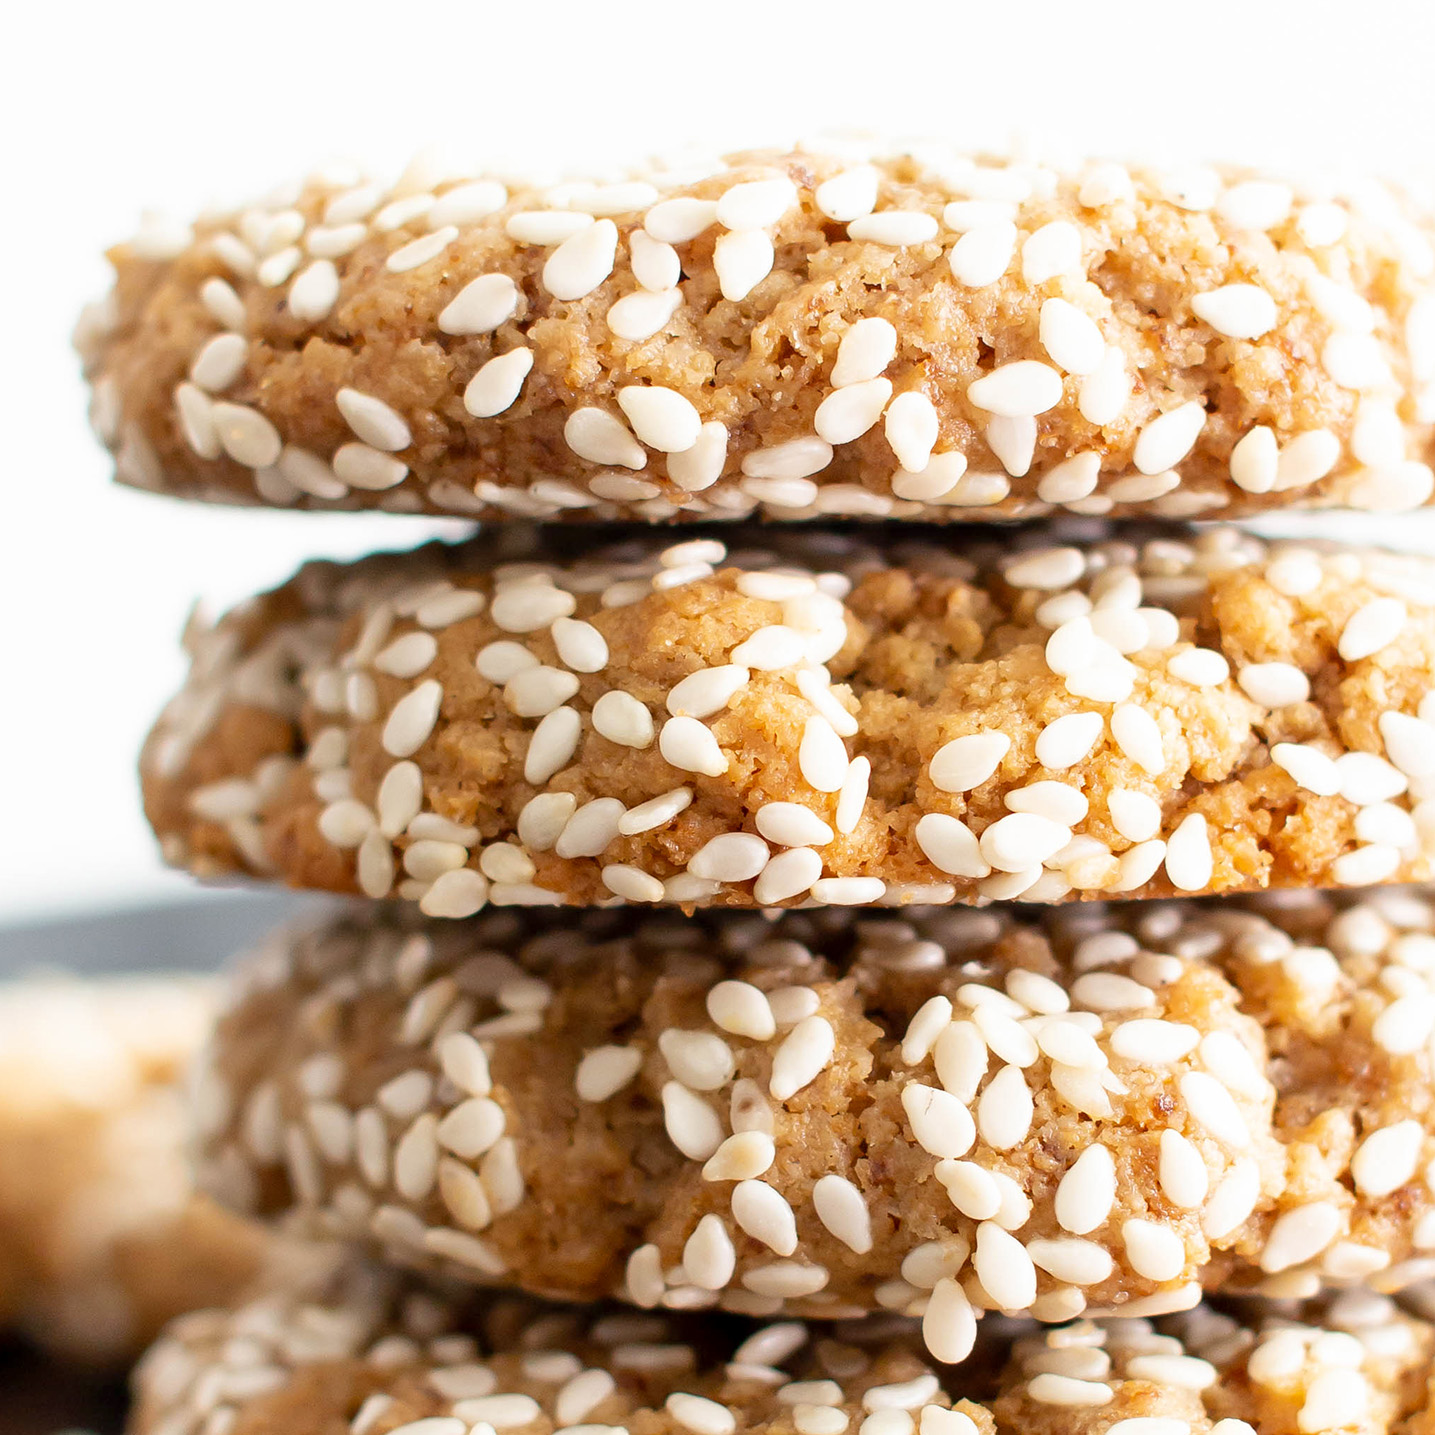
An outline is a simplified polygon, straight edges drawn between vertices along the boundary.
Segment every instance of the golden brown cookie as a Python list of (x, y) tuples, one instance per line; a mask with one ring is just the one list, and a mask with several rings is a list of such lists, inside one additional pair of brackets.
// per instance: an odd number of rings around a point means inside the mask
[(507, 531), (469, 545), (306, 568), (293, 581), (190, 636), (191, 678), (162, 715), (141, 759), (147, 810), (169, 860), (204, 876), (240, 872), (276, 876), (292, 885), (412, 900), (429, 916), (467, 916), (488, 903), (859, 904), (1160, 895), (1427, 879), (1435, 833), (1435, 564), (1372, 550), (1269, 542), (1229, 529), (1114, 535), (1097, 520), (987, 537), (991, 529), (914, 529), (912, 542), (879, 545), (812, 527), (733, 531), (668, 547), (649, 532), (595, 553), (580, 530)]
[(298, 506), (580, 520), (768, 517), (1015, 517), (1065, 508), (1092, 515), (1231, 516), (1289, 505), (1408, 509), (1430, 501), (1435, 387), (1435, 265), (1428, 212), (1374, 181), (1342, 193), (1235, 170), (1146, 171), (1093, 161), (1066, 172), (931, 150), (866, 160), (816, 153), (760, 153), (608, 183), (535, 184), (452, 174), (420, 162), (388, 187), (335, 171), (192, 225), (155, 222), (113, 252), (115, 291), (83, 318), (76, 338), (93, 386), (92, 421), (126, 483), (186, 496)]
[(1400, 1287), (1435, 1274), (1435, 1073), (1433, 1069), (1435, 908), (1422, 892), (1395, 890), (1359, 901), (1296, 893), (1232, 902), (862, 913), (642, 915), (631, 908), (573, 916), (492, 912), (464, 923), (422, 922), (389, 903), (363, 907), (323, 928), (270, 943), (244, 967), (199, 1088), (201, 1184), (237, 1209), (284, 1217), (303, 1231), (358, 1241), (402, 1264), (568, 1300), (618, 1296), (644, 1306), (834, 1317), (884, 1309), (922, 1316), (929, 1349), (949, 1361), (969, 1351), (983, 1310), (1062, 1320), (1086, 1312), (1162, 1313), (1191, 1306), (1207, 1286), (1307, 1297), (1324, 1282)]
[(1429, 1417), (1428, 1367), (1435, 1344), (1430, 1327), (1383, 1298), (1358, 1292), (1286, 1319), (1257, 1307), (1237, 1317), (1202, 1309), (1160, 1330), (1144, 1319), (1084, 1321), (1045, 1331), (1015, 1322), (973, 1362), (945, 1370), (925, 1360), (911, 1322), (878, 1319), (825, 1328), (790, 1322), (752, 1329), (667, 1315), (548, 1309), (510, 1300), (458, 1301), (377, 1281), (324, 1303), (278, 1296), (231, 1311), (207, 1311), (179, 1320), (140, 1365), (129, 1435), (193, 1435), (218, 1428), (238, 1435), (471, 1435), (545, 1435), (572, 1428), (593, 1435), (719, 1435), (769, 1431), (792, 1435), (1299, 1435), (1425, 1431)]
[(181, 1079), (213, 1020), (217, 993), (211, 981), (188, 977), (32, 980), (0, 985), (0, 1311), (5, 1325), (17, 1327), (55, 1353), (87, 1363), (108, 1364), (131, 1360), (173, 1315), (239, 1296), (262, 1270), (271, 1238), (194, 1193), (188, 1161)]

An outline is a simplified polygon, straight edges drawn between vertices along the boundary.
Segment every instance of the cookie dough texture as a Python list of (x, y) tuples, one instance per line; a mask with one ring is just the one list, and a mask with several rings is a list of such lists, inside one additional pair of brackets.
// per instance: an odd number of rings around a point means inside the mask
[(1435, 267), (1428, 210), (1372, 182), (1347, 193), (1318, 191), (1238, 170), (1155, 173), (1095, 162), (1066, 171), (926, 151), (873, 161), (804, 152), (743, 154), (723, 163), (612, 183), (542, 186), (413, 167), (391, 188), (335, 172), (192, 225), (157, 222), (112, 252), (116, 287), (82, 319), (77, 338), (93, 388), (92, 418), (124, 482), (183, 496), (287, 505), (577, 520), (769, 517), (1022, 517), (1068, 507), (1089, 514), (1230, 517), (1286, 505), (1405, 509), (1429, 502), (1435, 393)]
[(207, 1033), (217, 1000), (212, 984), (198, 978), (177, 978), (37, 979), (0, 984), (0, 1320), (67, 1358), (104, 1365), (131, 1359), (178, 1313), (238, 1296), (263, 1268), (269, 1237), (194, 1193), (187, 1158), (181, 1076)]
[(880, 1309), (920, 1316), (931, 1353), (949, 1362), (968, 1355), (984, 1311), (1029, 1312), (1050, 1322), (1088, 1313), (1156, 1314), (1192, 1307), (1204, 1287), (1304, 1298), (1326, 1283), (1368, 1282), (1391, 1291), (1435, 1274), (1435, 1110), (1431, 1110), (1435, 906), (1418, 890), (1395, 890), (1358, 901), (1302, 893), (1231, 902), (871, 913), (640, 915), (631, 909), (571, 916), (493, 912), (465, 923), (424, 923), (385, 903), (265, 948), (243, 968), (199, 1087), (201, 1184), (237, 1208), (365, 1244), (396, 1263), (567, 1300), (616, 1296), (646, 1306), (840, 1318)]
[(542, 1308), (511, 1301), (458, 1302), (375, 1285), (324, 1304), (277, 1297), (233, 1311), (206, 1311), (179, 1320), (140, 1366), (129, 1435), (188, 1435), (218, 1427), (240, 1435), (456, 1435), (475, 1426), (535, 1435), (575, 1426), (621, 1435), (707, 1435), (710, 1431), (937, 1435), (1145, 1435), (1320, 1435), (1326, 1431), (1423, 1432), (1429, 1428), (1431, 1328), (1382, 1297), (1359, 1293), (1282, 1318), (1256, 1308), (1238, 1318), (1203, 1308), (1158, 1329), (1146, 1320), (1085, 1321), (1045, 1331), (1016, 1322), (976, 1360), (953, 1370), (925, 1360), (910, 1322), (881, 1319), (820, 1330), (792, 1322), (750, 1330), (674, 1317)]
[(729, 906), (1030, 900), (1380, 883), (1429, 877), (1435, 829), (1435, 571), (1428, 560), (1352, 548), (1273, 543), (1228, 528), (1114, 535), (1094, 519), (988, 538), (981, 529), (918, 530), (912, 543), (880, 546), (818, 529), (734, 530), (731, 546), (707, 537), (665, 548), (647, 532), (603, 552), (584, 551), (581, 531), (507, 532), (463, 546), (305, 568), (291, 583), (190, 634), (191, 677), (161, 717), (141, 759), (147, 811), (169, 860), (204, 876), (256, 873), (306, 887), (407, 899), (432, 916), (467, 916), (483, 906), (616, 901)]

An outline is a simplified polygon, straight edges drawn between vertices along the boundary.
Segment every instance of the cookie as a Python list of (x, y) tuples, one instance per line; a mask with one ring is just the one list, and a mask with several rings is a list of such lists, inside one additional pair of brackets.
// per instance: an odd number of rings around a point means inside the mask
[(192, 1435), (222, 1429), (234, 1435), (304, 1435), (316, 1431), (371, 1435), (463, 1435), (472, 1428), (537, 1435), (572, 1428), (612, 1435), (779, 1431), (807, 1435), (986, 1435), (1019, 1431), (1045, 1435), (1318, 1435), (1328, 1431), (1425, 1431), (1429, 1417), (1428, 1367), (1435, 1344), (1430, 1326), (1378, 1296), (1357, 1293), (1285, 1318), (1257, 1309), (1236, 1317), (1204, 1309), (1163, 1330), (1142, 1319), (1084, 1321), (1045, 1331), (1016, 1323), (972, 1365), (936, 1369), (924, 1358), (909, 1321), (866, 1321), (826, 1329), (793, 1322), (746, 1330), (663, 1315), (543, 1309), (512, 1302), (463, 1302), (374, 1284), (326, 1304), (277, 1296), (238, 1310), (201, 1312), (177, 1322), (139, 1368), (130, 1435)]
[(196, 977), (110, 978), (88, 982), (46, 978), (0, 984), (0, 1325), (17, 1328), (56, 1354), (92, 1365), (120, 1364), (139, 1354), (166, 1321), (183, 1311), (237, 1297), (262, 1272), (271, 1237), (195, 1193), (185, 1152), (186, 1128), (180, 1078), (206, 1036), (217, 1004), (214, 985)]
[(93, 389), (92, 419), (124, 482), (183, 496), (295, 506), (574, 520), (843, 516), (1008, 518), (1068, 509), (1087, 514), (1231, 517), (1289, 505), (1401, 510), (1429, 503), (1435, 394), (1435, 266), (1428, 209), (1371, 181), (1340, 193), (1235, 170), (1144, 171), (1091, 162), (1065, 172), (932, 150), (875, 159), (780, 151), (604, 183), (542, 184), (451, 173), (422, 161), (389, 187), (335, 171), (193, 224), (156, 221), (114, 251), (115, 289), (84, 316), (76, 336)]
[(732, 530), (734, 548), (708, 536), (669, 547), (645, 531), (601, 554), (577, 530), (511, 531), (464, 546), (305, 568), (291, 583), (190, 634), (191, 678), (160, 719), (141, 759), (147, 811), (169, 860), (206, 877), (247, 871), (306, 887), (415, 901), (427, 915), (463, 917), (490, 903), (859, 904), (1160, 895), (1426, 879), (1435, 835), (1435, 568), (1429, 560), (1351, 548), (1273, 543), (1230, 529), (1113, 535), (1099, 520), (982, 538), (980, 529), (921, 530), (909, 545), (816, 529)]
[(1298, 893), (1249, 901), (879, 913), (644, 915), (631, 908), (573, 916), (492, 912), (464, 923), (424, 922), (382, 903), (266, 947), (243, 968), (199, 1087), (200, 1183), (223, 1201), (320, 1235), (360, 1242), (399, 1264), (565, 1300), (617, 1297), (642, 1305), (835, 1318), (883, 1309), (921, 1316), (931, 1352), (950, 1361), (966, 1355), (984, 1310), (1064, 1319), (1087, 1312), (1162, 1313), (1191, 1307), (1204, 1287), (1306, 1297), (1326, 1284), (1366, 1280), (1391, 1290), (1435, 1275), (1434, 903), (1414, 889), (1352, 901)]

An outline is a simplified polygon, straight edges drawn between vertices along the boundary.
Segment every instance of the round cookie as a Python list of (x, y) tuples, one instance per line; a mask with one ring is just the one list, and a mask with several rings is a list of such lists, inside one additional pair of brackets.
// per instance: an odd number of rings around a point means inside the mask
[(576, 1428), (606, 1435), (695, 1435), (769, 1431), (792, 1435), (1101, 1435), (1322, 1435), (1326, 1431), (1421, 1432), (1427, 1429), (1432, 1329), (1383, 1298), (1358, 1292), (1284, 1320), (1257, 1309), (1241, 1319), (1203, 1309), (1162, 1331), (1141, 1319), (1086, 1321), (1041, 1332), (1016, 1322), (975, 1361), (956, 1369), (934, 1368), (924, 1359), (909, 1322), (879, 1319), (823, 1329), (788, 1322), (752, 1330), (663, 1316), (546, 1309), (512, 1301), (460, 1302), (377, 1283), (323, 1304), (279, 1296), (232, 1311), (204, 1311), (178, 1321), (140, 1365), (129, 1435), (194, 1435), (223, 1429), (231, 1435), (464, 1435), (472, 1429), (531, 1435)]
[(111, 253), (116, 287), (83, 317), (76, 337), (93, 389), (92, 419), (124, 482), (185, 496), (297, 506), (576, 520), (839, 516), (1008, 518), (1067, 508), (1089, 514), (1230, 517), (1288, 505), (1407, 509), (1430, 501), (1435, 387), (1435, 266), (1428, 209), (1372, 181), (1342, 193), (1234, 170), (1145, 171), (1094, 161), (1065, 172), (932, 150), (876, 158), (778, 151), (606, 183), (542, 184), (453, 174), (420, 161), (390, 187), (337, 171), (279, 190), (248, 208), (186, 224), (155, 221)]
[(396, 1263), (567, 1300), (617, 1296), (644, 1306), (835, 1317), (882, 1309), (922, 1316), (928, 1348), (947, 1361), (969, 1353), (983, 1311), (1029, 1312), (1050, 1321), (1089, 1312), (1162, 1313), (1194, 1305), (1204, 1285), (1290, 1297), (1361, 1279), (1392, 1290), (1435, 1274), (1434, 996), (1435, 906), (1421, 893), (1395, 891), (1356, 902), (1298, 893), (1222, 905), (1194, 903), (858, 914), (830, 910), (688, 919), (618, 910), (573, 917), (494, 912), (464, 923), (424, 923), (385, 903), (267, 946), (243, 967), (198, 1089), (200, 1182), (223, 1201), (318, 1234), (362, 1242)]
[(1066, 523), (987, 538), (988, 530), (916, 530), (912, 543), (878, 545), (823, 529), (731, 530), (733, 548), (709, 536), (672, 546), (648, 532), (594, 554), (580, 530), (508, 531), (472, 544), (307, 568), (288, 584), (189, 636), (191, 677), (162, 715), (141, 759), (147, 811), (170, 861), (206, 876), (245, 871), (306, 887), (415, 901), (429, 916), (467, 916), (485, 905), (635, 902), (751, 906), (1127, 897), (1427, 879), (1435, 835), (1435, 564), (1362, 548), (1269, 542), (1229, 528), (1114, 534), (1095, 519)]
[(119, 1364), (137, 1355), (168, 1319), (190, 1309), (238, 1297), (263, 1269), (272, 1237), (195, 1194), (185, 1152), (186, 1132), (180, 1080), (208, 1031), (217, 1004), (212, 981), (190, 977), (125, 978), (84, 981), (42, 978), (0, 984), (0, 1323), (17, 1328), (53, 1352), (88, 1364)]

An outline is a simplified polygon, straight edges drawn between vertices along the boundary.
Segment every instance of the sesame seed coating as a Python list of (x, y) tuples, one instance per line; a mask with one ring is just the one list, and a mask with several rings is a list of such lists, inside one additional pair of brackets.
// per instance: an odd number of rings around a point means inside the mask
[(585, 553), (573, 531), (504, 531), (471, 544), (306, 568), (288, 584), (190, 636), (191, 678), (159, 720), (141, 759), (147, 810), (169, 860), (204, 876), (251, 872), (303, 887), (402, 899), (435, 916), (466, 916), (484, 906), (658, 901), (683, 907), (1026, 900), (1162, 895), (1428, 879), (1435, 833), (1435, 572), (1428, 560), (1342, 546), (1270, 542), (1230, 529), (1141, 531), (1115, 536), (1098, 521), (1070, 519), (1015, 535), (917, 528), (898, 546), (820, 529), (732, 530), (732, 549), (708, 537), (668, 547), (646, 530)]
[(622, 183), (534, 184), (431, 173), (398, 185), (339, 188), (323, 175), (236, 212), (149, 230), (112, 250), (115, 290), (78, 329), (98, 430), (124, 482), (192, 497), (283, 505), (575, 520), (781, 517), (1007, 518), (1066, 508), (1084, 514), (1232, 517), (1287, 505), (1404, 510), (1430, 502), (1435, 394), (1435, 260), (1430, 216), (1409, 198), (1372, 181), (1320, 194), (1234, 170), (1182, 175), (1089, 162), (1065, 171), (920, 147), (861, 165), (829, 154), (765, 152)]
[(732, 1435), (770, 1431), (812, 1435), (989, 1435), (1020, 1431), (1040, 1435), (1316, 1435), (1345, 1430), (1370, 1435), (1424, 1430), (1429, 1417), (1428, 1367), (1435, 1341), (1429, 1323), (1386, 1298), (1362, 1292), (1278, 1308), (1247, 1302), (1236, 1316), (1207, 1307), (1158, 1322), (1138, 1317), (1078, 1320), (1043, 1329), (1028, 1321), (1009, 1321), (958, 1368), (935, 1366), (920, 1348), (915, 1321), (887, 1316), (816, 1328), (791, 1320), (755, 1327), (682, 1314), (546, 1307), (525, 1299), (458, 1298), (358, 1268), (316, 1292), (277, 1292), (234, 1309), (198, 1312), (176, 1322), (140, 1365), (129, 1435), (191, 1435), (216, 1428), (238, 1435), (467, 1435), (472, 1429), (546, 1434), (561, 1429), (617, 1435)]
[[(268, 946), (244, 966), (204, 1071), (227, 1116), (199, 1145), (201, 1180), (220, 1199), (308, 1234), (354, 1241), (398, 1264), (567, 1300), (617, 1296), (643, 1306), (829, 1317), (882, 1309), (926, 1317), (932, 1353), (952, 1360), (954, 1319), (971, 1335), (983, 1313), (1186, 1310), (1205, 1288), (1291, 1296), (1361, 1280), (1391, 1291), (1435, 1275), (1435, 1113), (1430, 1110), (1435, 904), (1414, 887), (1354, 898), (1279, 893), (1238, 901), (868, 913), (708, 914), (692, 919), (625, 908), (573, 918), (491, 911), (466, 923), (426, 922), (392, 903), (364, 909)], [(319, 1104), (303, 1080), (316, 1066), (334, 1075)]]
[(19, 1332), (60, 1358), (86, 1367), (117, 1368), (131, 1362), (171, 1318), (195, 1308), (240, 1297), (260, 1274), (275, 1246), (266, 1232), (195, 1193), (186, 1155), (187, 1121), (180, 1086), (188, 1065), (206, 1038), (218, 1007), (218, 985), (199, 976), (114, 977), (84, 982), (55, 976), (0, 982), (0, 1329)]

